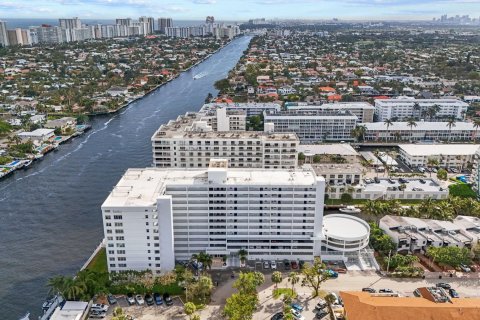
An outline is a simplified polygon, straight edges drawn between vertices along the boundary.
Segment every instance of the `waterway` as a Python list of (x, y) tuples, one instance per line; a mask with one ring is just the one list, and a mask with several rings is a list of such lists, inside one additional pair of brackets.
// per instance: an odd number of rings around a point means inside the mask
[[(32, 313), (31, 319), (36, 319), (48, 290), (46, 283), (49, 278), (56, 275), (73, 275), (82, 265), (103, 237), (100, 206), (127, 168), (151, 166), (152, 160), (151, 136), (160, 125), (188, 111), (198, 111), (209, 93), (218, 94), (213, 85), (215, 81), (226, 77), (229, 70), (233, 68), (248, 45), (251, 38), (245, 36), (235, 40), (205, 61), (149, 95), (131, 104), (117, 114), (95, 118), (91, 121), (92, 129), (83, 136), (74, 139), (69, 143), (61, 145), (58, 152), (50, 153), (26, 171), (21, 171), (0, 182), (0, 306), (0, 320), (16, 320), (28, 310)], [(193, 76), (203, 71), (207, 75), (194, 81)]]

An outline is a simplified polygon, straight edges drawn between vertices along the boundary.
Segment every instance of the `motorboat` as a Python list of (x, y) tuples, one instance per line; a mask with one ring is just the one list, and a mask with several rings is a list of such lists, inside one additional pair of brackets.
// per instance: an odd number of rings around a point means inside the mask
[(361, 211), (362, 210), (354, 206), (345, 206), (347, 207), (340, 208), (339, 211), (343, 213), (360, 213)]
[(30, 317), (30, 313), (28, 311), (24, 316), (19, 319), (20, 320), (30, 320), (29, 315)]
[(194, 80), (197, 80), (206, 76), (207, 74), (206, 72), (202, 72), (200, 73), (199, 73), (194, 76), (193, 77)]

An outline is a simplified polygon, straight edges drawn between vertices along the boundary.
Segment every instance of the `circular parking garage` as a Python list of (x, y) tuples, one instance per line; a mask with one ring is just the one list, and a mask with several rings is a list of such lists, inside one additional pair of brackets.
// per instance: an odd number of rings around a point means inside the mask
[(357, 252), (368, 246), (370, 231), (370, 227), (366, 221), (356, 217), (344, 214), (333, 214), (324, 216), (323, 225), (323, 235), (322, 246), (329, 250), (346, 253), (351, 252)]

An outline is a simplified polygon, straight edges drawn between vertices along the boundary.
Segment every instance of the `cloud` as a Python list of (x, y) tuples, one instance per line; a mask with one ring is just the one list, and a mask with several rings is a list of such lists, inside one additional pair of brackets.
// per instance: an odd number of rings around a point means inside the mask
[(215, 4), (218, 2), (215, 0), (193, 0), (191, 1), (195, 4)]

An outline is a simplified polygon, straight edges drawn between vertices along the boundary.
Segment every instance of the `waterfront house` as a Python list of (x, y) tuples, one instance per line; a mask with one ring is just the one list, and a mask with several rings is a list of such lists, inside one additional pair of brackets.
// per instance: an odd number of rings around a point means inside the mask
[(53, 120), (49, 120), (45, 123), (44, 127), (50, 129), (60, 129), (63, 134), (67, 131), (71, 130), (75, 130), (77, 122), (75, 118), (71, 117), (64, 117), (62, 118)]
[(39, 145), (44, 142), (48, 140), (54, 136), (54, 129), (37, 129), (31, 132), (23, 132), (16, 134), (21, 138), (22, 142), (25, 142), (31, 140), (34, 144)]

